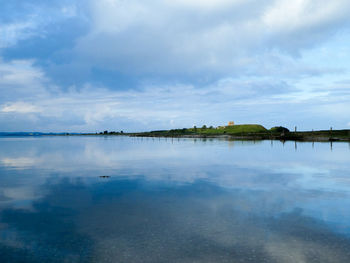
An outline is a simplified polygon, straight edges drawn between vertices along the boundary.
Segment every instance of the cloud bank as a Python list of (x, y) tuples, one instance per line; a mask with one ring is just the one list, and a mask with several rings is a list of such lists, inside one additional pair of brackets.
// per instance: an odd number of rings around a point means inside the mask
[(188, 127), (194, 125), (220, 125), (230, 120), (242, 123), (260, 123), (266, 126), (281, 125), (292, 127), (298, 125), (301, 129), (344, 128), (349, 122), (350, 87), (348, 75), (350, 55), (348, 44), (350, 39), (349, 21), (350, 2), (341, 0), (331, 1), (299, 0), (295, 1), (273, 0), (168, 1), (148, 0), (53, 1), (49, 6), (45, 1), (33, 0), (25, 3), (18, 1), (7, 2), (1, 12), (0, 27), (0, 122), (2, 131), (35, 130), (52, 131), (139, 130)]

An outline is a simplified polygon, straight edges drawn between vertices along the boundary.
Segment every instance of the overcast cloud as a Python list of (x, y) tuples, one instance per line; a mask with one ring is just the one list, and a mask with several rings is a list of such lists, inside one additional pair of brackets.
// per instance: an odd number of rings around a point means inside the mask
[(80, 0), (70, 1), (16, 0), (10, 1), (0, 0), (0, 131), (100, 131), (105, 129), (131, 131), (189, 127), (193, 125), (221, 125), (231, 120), (241, 123), (260, 123), (268, 128), (275, 125), (281, 125), (292, 128), (296, 125), (301, 129), (349, 128), (350, 118), (350, 46), (350, 2), (346, 0), (327, 1), (323, 0), (185, 0)]

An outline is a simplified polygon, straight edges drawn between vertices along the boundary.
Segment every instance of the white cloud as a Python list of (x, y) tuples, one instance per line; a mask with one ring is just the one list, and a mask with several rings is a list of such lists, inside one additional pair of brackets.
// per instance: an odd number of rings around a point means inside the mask
[[(99, 1), (90, 1), (92, 24), (90, 33), (78, 41), (75, 51), (96, 66), (113, 69), (129, 73), (188, 74), (208, 72), (229, 74), (233, 72), (240, 73), (251, 73), (260, 68), (267, 67), (278, 67), (280, 54), (275, 52), (274, 48), (295, 55), (305, 48), (317, 45), (349, 23), (350, 19), (347, 15), (350, 5), (347, 1), (318, 1), (314, 0), (278, 1), (229, 1), (225, 0), (217, 1), (200, 1), (196, 0), (188, 1), (164, 1), (154, 0), (145, 2), (136, 0), (126, 1), (114, 0), (103, 0)], [(275, 56), (277, 60), (270, 60), (271, 55)], [(98, 45), (100, 52), (95, 52)]]
[[(239, 122), (284, 122), (293, 123), (302, 114), (317, 123), (322, 117), (334, 118), (344, 125), (348, 122), (346, 110), (340, 110), (348, 104), (347, 86), (343, 86), (343, 91), (330, 91), (334, 86), (331, 79), (321, 79), (314, 90), (305, 79), (317, 75), (344, 74), (348, 59), (341, 54), (333, 63), (328, 62), (339, 45), (322, 49), (327, 55), (318, 60), (321, 56), (317, 50), (305, 60), (295, 54), (306, 56), (300, 52), (321, 43), (346, 27), (350, 20), (347, 15), (350, 3), (344, 0), (333, 1), (299, 0), (294, 1), (252, 0), (219, 1), (179, 0), (170, 1), (152, 0), (146, 2), (138, 0), (90, 0), (83, 20), (89, 24), (88, 32), (77, 40), (66, 52), (52, 53), (42, 61), (49, 68), (40, 68), (36, 60), (0, 60), (0, 122), (15, 127), (21, 123), (24, 131), (28, 126), (53, 130), (66, 129), (78, 131), (114, 127), (116, 123), (132, 129), (146, 129), (191, 126), (194, 122), (198, 124), (218, 125), (232, 119)], [(46, 9), (39, 8), (31, 24), (25, 19), (7, 25), (2, 30), (7, 33), (3, 47), (8, 46), (32, 34), (46, 34), (42, 27), (63, 19), (79, 15), (82, 11), (73, 5), (60, 6), (56, 11), (51, 10), (41, 17)], [(88, 75), (86, 82), (66, 89), (56, 86), (45, 71), (52, 73), (56, 67), (60, 69), (52, 74), (61, 80), (68, 71), (79, 76), (79, 66), (83, 67), (83, 71), (91, 72), (95, 69), (108, 72), (127, 78), (141, 80), (137, 85), (138, 90), (120, 90), (117, 79), (115, 86), (104, 83), (102, 74), (97, 73), (91, 83)], [(341, 68), (335, 66), (342, 57), (344, 61)], [(338, 44), (346, 41), (341, 36)], [(92, 84), (97, 78), (98, 86)], [(343, 54), (348, 54), (347, 49), (343, 49)], [(72, 84), (77, 81), (72, 75)], [(292, 107), (298, 107), (297, 113)]]
[(8, 24), (0, 24), (0, 48), (5, 48), (13, 45), (17, 43), (17, 41), (30, 37), (32, 34), (32, 29), (35, 28), (35, 24), (31, 22), (27, 21), (25, 22), (14, 23)]
[(43, 71), (33, 66), (34, 60), (14, 60), (7, 62), (3, 62), (0, 57), (0, 88), (6, 88), (9, 84), (10, 86), (17, 85), (32, 85), (39, 82), (43, 81), (44, 77)]
[(5, 105), (1, 108), (1, 112), (7, 113), (11, 112), (18, 113), (35, 113), (43, 111), (38, 107), (30, 103), (20, 102), (16, 102), (14, 103), (9, 103)]
[[(43, 72), (30, 61), (11, 61), (0, 63), (0, 85), (3, 95), (0, 99), (0, 122), (10, 124), (22, 130), (32, 130), (53, 131), (61, 130), (70, 131), (91, 131), (105, 129), (116, 129), (143, 130), (174, 127), (189, 127), (193, 125), (220, 125), (232, 119), (239, 123), (261, 123), (267, 126), (271, 126), (276, 123), (280, 125), (289, 125), (284, 121), (287, 119), (285, 113), (289, 116), (288, 123), (293, 122), (298, 118), (299, 114), (306, 116), (316, 116), (342, 120), (348, 116), (347, 110), (343, 114), (339, 114), (340, 109), (345, 106), (349, 98), (342, 93), (329, 96), (329, 91), (320, 89), (318, 92), (306, 90), (296, 82), (275, 80), (269, 77), (260, 78), (222, 78), (208, 85), (201, 85), (178, 83), (141, 84), (138, 90), (112, 90), (87, 84), (83, 87), (78, 89), (73, 87), (65, 91), (55, 88)], [(281, 108), (285, 114), (276, 117), (276, 112), (281, 112)]]
[[(48, 96), (48, 90), (54, 89), (54, 87), (47, 78), (42, 69), (34, 66), (34, 60), (14, 60), (6, 62), (0, 59), (0, 93), (1, 91), (0, 105), (3, 104), (2, 111), (11, 112), (19, 111), (24, 112), (37, 112), (39, 109), (25, 103), (28, 101), (37, 100)], [(19, 101), (19, 104), (14, 103)]]
[(350, 3), (347, 1), (339, 0), (335, 1), (319, 0), (318, 1), (312, 0), (297, 0), (291, 1), (285, 0), (275, 1), (275, 4), (268, 8), (262, 19), (269, 28), (280, 31), (287, 31), (303, 30), (321, 26), (348, 18), (348, 12), (350, 7)]
[(14, 1), (14, 7), (11, 8), (11, 5), (6, 5), (4, 9), (1, 10), (1, 15), (5, 16), (2, 22), (0, 19), (0, 49), (7, 48), (16, 45), (19, 41), (27, 39), (34, 36), (41, 37), (45, 37), (48, 24), (52, 24), (77, 16), (77, 10), (76, 3), (71, 3), (71, 1), (58, 1), (56, 2), (52, 1), (49, 3), (53, 6), (50, 8), (44, 4), (32, 3), (28, 1), (24, 4), (19, 2), (17, 6)]

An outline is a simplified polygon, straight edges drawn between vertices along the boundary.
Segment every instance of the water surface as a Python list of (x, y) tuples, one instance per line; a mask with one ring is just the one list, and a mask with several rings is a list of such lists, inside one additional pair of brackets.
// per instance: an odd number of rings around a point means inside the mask
[(311, 143), (249, 142), (218, 140), (140, 138), (118, 137), (77, 137), (0, 137), (0, 262), (279, 262), (349, 262), (350, 254), (350, 148), (348, 143)]

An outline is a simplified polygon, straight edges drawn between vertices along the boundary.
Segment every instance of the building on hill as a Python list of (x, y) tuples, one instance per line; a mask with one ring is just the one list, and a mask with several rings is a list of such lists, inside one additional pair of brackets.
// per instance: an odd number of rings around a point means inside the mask
[(227, 127), (236, 125), (234, 123), (234, 121), (229, 121), (227, 126), (219, 126), (216, 128), (221, 129), (225, 129)]

